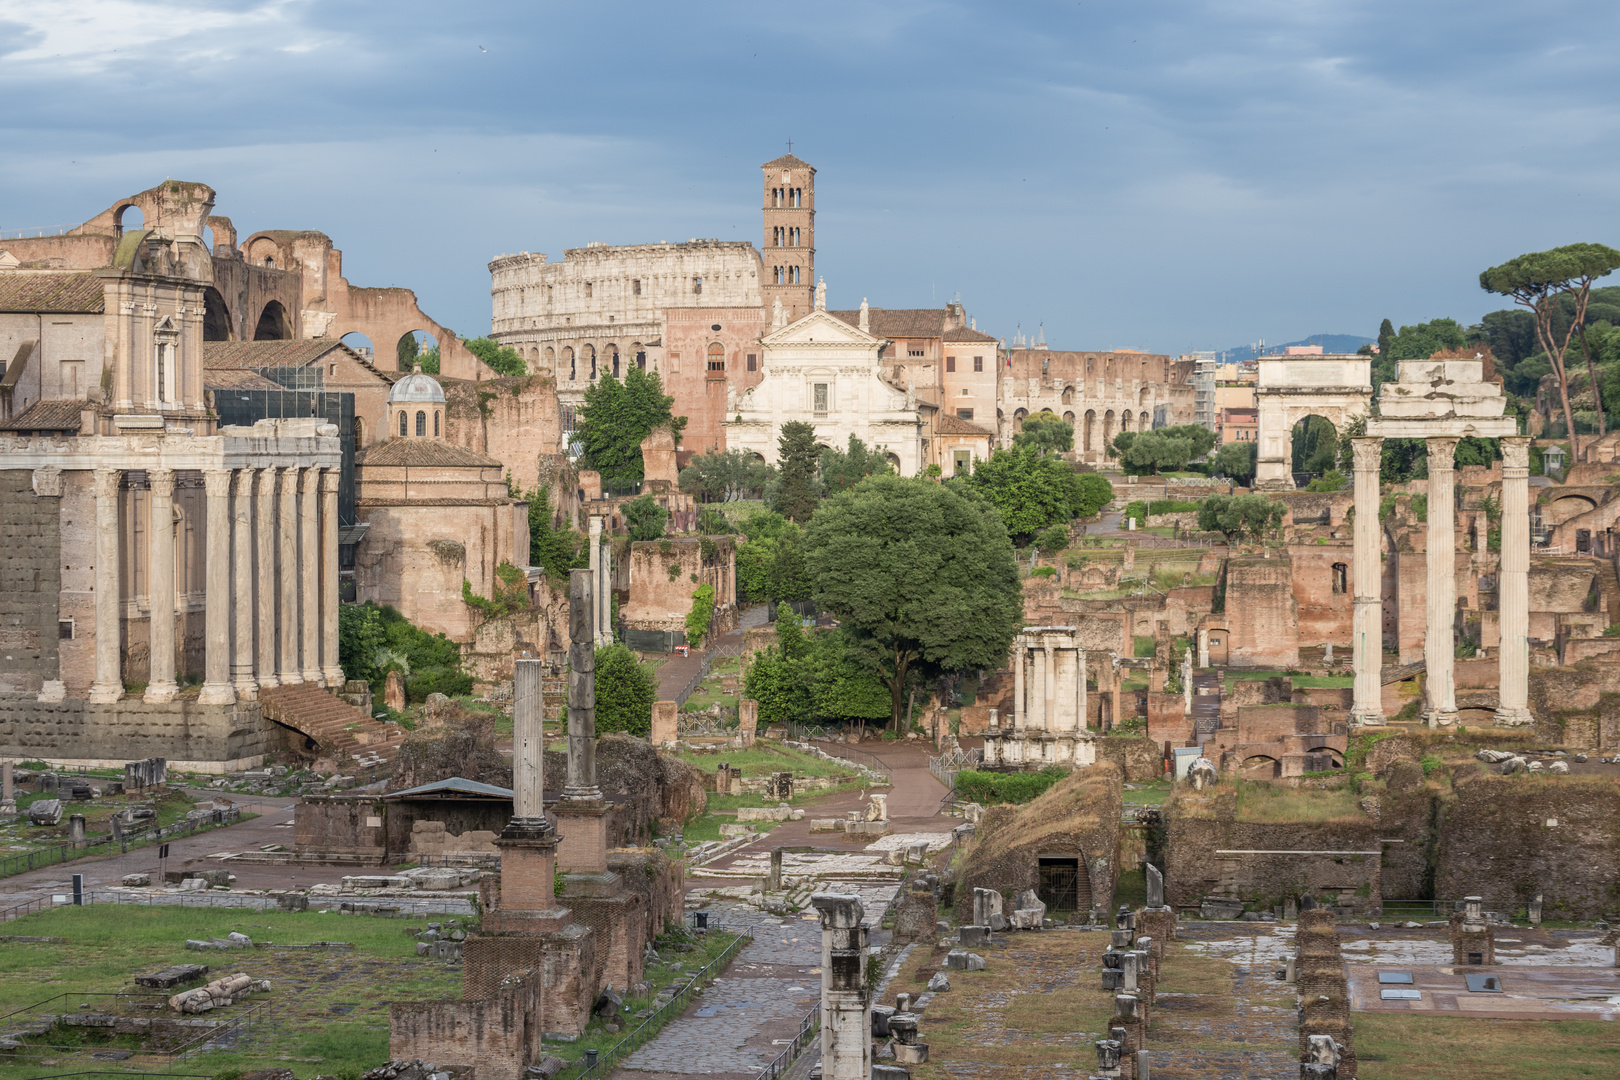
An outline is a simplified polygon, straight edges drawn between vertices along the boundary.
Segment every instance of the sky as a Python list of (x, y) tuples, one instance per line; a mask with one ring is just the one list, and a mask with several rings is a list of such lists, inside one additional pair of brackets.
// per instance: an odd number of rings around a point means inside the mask
[(713, 237), (762, 243), (760, 164), (788, 149), (817, 167), (817, 264), (833, 306), (936, 306), (959, 294), (981, 329), (1003, 337), (1040, 330), (1054, 347), (1182, 352), (1340, 332), (1372, 336), (1386, 316), (1398, 326), (1446, 315), (1467, 323), (1501, 306), (1477, 287), (1478, 271), (1524, 252), (1582, 240), (1619, 244), (1619, 5), (1540, 0), (1533, 6), (1490, 0), (940, 3), (550, 3), (250, 0), (0, 0), (0, 230), (71, 225), (169, 177), (209, 183), (243, 238), (262, 228), (314, 228), (334, 238), (351, 284), (414, 288), (425, 311), (468, 338), (490, 329), (489, 258), (526, 249), (560, 259), (568, 247)]

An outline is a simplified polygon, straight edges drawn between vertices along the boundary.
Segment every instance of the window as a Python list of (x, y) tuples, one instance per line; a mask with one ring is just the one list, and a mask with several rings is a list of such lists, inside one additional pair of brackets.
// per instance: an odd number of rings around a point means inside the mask
[(907, 356), (913, 358), (920, 358), (925, 356), (925, 350), (921, 343), (913, 342), (908, 345), (908, 349)]
[(946, 367), (945, 369), (947, 373), (954, 373), (956, 369), (956, 362), (954, 356), (946, 356)]
[(746, 370), (752, 372), (757, 370), (757, 354), (749, 353), (746, 357)]
[(971, 471), (971, 451), (965, 450), (956, 450), (953, 455), (954, 461), (954, 470), (953, 475), (965, 475)]
[(983, 371), (983, 356), (975, 356), (973, 359), (973, 371), (979, 373)]
[(823, 415), (828, 412), (829, 396), (829, 383), (815, 383), (813, 387), (813, 412)]
[(641, 295), (642, 291), (640, 279), (633, 279), (632, 284), (632, 291), (633, 295)]
[(408, 433), (408, 418), (406, 412), (401, 412), (399, 416), (399, 433), (400, 437), (406, 437)]
[(725, 366), (724, 347), (719, 343), (713, 343), (708, 346), (707, 355), (707, 370), (711, 372), (724, 372)]
[(584, 283), (585, 297), (590, 299), (593, 295), (593, 283), (589, 281)]
[(1348, 592), (1348, 568), (1346, 563), (1334, 563), (1331, 568), (1332, 582), (1332, 593), (1336, 595), (1342, 595)]
[(75, 627), (74, 620), (70, 619), (59, 620), (59, 640), (73, 640)]
[(971, 408), (959, 408), (956, 413), (958, 418), (971, 421), (974, 417), (974, 410)]
[(425, 411), (417, 411), (415, 421), (416, 435), (423, 438), (426, 434), (426, 415)]
[(703, 279), (700, 275), (693, 278), (693, 294), (701, 294), (703, 287)]
[(440, 415), (439, 411), (435, 410), (433, 416), (433, 435), (437, 438), (440, 434)]

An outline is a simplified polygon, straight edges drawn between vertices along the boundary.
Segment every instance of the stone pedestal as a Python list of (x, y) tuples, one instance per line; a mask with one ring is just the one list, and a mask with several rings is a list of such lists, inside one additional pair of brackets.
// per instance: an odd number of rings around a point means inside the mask
[(652, 710), (650, 741), (654, 747), (673, 747), (678, 739), (678, 703), (671, 701), (655, 701)]
[(568, 874), (601, 874), (607, 872), (607, 806), (601, 802), (571, 801), (564, 796), (554, 804), (559, 839), (556, 851), (557, 865)]
[(744, 698), (739, 701), (739, 734), (745, 746), (752, 745), (757, 735), (758, 713), (758, 701), (751, 699)]
[(822, 993), (821, 1064), (823, 1080), (870, 1080), (872, 1072), (871, 1005), (865, 978), (867, 932), (862, 923), (863, 909), (858, 896), (817, 892), (810, 899), (820, 916), (822, 931)]
[(1481, 897), (1466, 897), (1464, 911), (1452, 913), (1449, 919), (1449, 935), (1453, 951), (1453, 964), (1459, 966), (1489, 966), (1495, 964), (1493, 928), (1483, 915)]

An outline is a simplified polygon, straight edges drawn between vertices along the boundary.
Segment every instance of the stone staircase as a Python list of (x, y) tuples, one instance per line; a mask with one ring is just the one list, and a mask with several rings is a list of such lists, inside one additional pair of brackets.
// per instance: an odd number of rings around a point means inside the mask
[(383, 724), (369, 717), (364, 711), (341, 700), (326, 690), (308, 683), (260, 690), (259, 699), (263, 715), (268, 719), (299, 732), (315, 743), (319, 756), (330, 759), (341, 770), (376, 767), (391, 762), (407, 733), (396, 725)]

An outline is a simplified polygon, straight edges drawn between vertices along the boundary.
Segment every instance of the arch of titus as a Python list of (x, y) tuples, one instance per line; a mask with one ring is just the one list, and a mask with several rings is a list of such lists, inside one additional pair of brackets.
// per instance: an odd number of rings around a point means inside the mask
[(1257, 456), (1255, 490), (1295, 490), (1292, 472), (1292, 432), (1295, 425), (1311, 415), (1323, 417), (1334, 425), (1336, 432), (1342, 433), (1347, 423), (1370, 412), (1371, 393), (1371, 357), (1353, 354), (1305, 356), (1259, 356), (1256, 395), (1258, 406)]
[(1528, 570), (1529, 566), (1528, 463), (1529, 438), (1518, 436), (1516, 419), (1505, 415), (1505, 400), (1499, 383), (1485, 381), (1482, 359), (1438, 358), (1400, 362), (1397, 381), (1384, 386), (1378, 417), (1368, 419), (1366, 436), (1354, 438), (1354, 722), (1365, 725), (1381, 725), (1382, 594), (1379, 474), (1383, 438), (1421, 438), (1427, 442), (1429, 484), (1426, 563), (1425, 716), (1432, 726), (1455, 724), (1457, 714), (1454, 677), (1455, 565), (1455, 449), (1461, 437), (1500, 437), (1504, 462), (1499, 597), (1501, 634), (1498, 726), (1530, 723), (1528, 707)]

